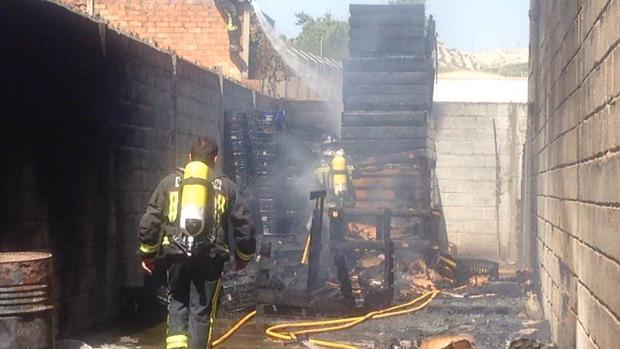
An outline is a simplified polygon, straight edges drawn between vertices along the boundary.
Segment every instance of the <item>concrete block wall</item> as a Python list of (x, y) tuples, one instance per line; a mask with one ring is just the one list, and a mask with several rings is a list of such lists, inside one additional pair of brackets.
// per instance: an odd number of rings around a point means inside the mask
[(554, 339), (562, 348), (617, 348), (620, 341), (620, 294), (616, 288), (620, 283), (620, 112), (618, 105), (620, 94), (620, 0), (588, 0), (552, 1), (532, 0), (531, 5), (530, 80), (527, 146), (527, 217), (526, 224), (531, 241), (530, 249), (534, 265), (540, 277), (542, 300), (546, 318), (550, 321)]
[(432, 118), (435, 128), (435, 141), (437, 162), (436, 171), (446, 225), (450, 241), (456, 244), (460, 256), (471, 256), (482, 257), (509, 263), (519, 262), (519, 248), (521, 232), (519, 221), (520, 214), (522, 153), (524, 140), (527, 109), (524, 104), (443, 102), (434, 104)]
[[(187, 0), (153, 0), (149, 1), (129, 0), (94, 0), (94, 14), (99, 16), (111, 25), (124, 31), (133, 33), (141, 38), (155, 43), (159, 47), (171, 50), (190, 61), (209, 68), (219, 67), (225, 75), (239, 79), (245, 64), (238, 54), (232, 54), (229, 50), (230, 39), (226, 29), (227, 17), (219, 11), (212, 0), (201, 1)], [(87, 0), (58, 0), (82, 11), (87, 11)]]
[[(107, 321), (120, 313), (123, 302), (143, 281), (137, 258), (136, 228), (151, 193), (162, 177), (184, 162), (192, 139), (197, 136), (208, 135), (221, 141), (225, 99), (230, 108), (253, 107), (254, 93), (237, 85), (236, 94), (224, 96), (222, 83), (230, 83), (218, 75), (137, 40), (51, 2), (30, 0), (0, 2), (0, 13), (5, 15), (0, 23), (0, 50), (0, 62), (7, 68), (3, 74), (2, 116), (4, 125), (0, 130), (0, 145), (5, 165), (0, 173), (0, 251), (43, 250), (51, 251), (55, 255), (54, 292), (60, 334), (66, 334)], [(259, 95), (263, 104), (270, 98)]]

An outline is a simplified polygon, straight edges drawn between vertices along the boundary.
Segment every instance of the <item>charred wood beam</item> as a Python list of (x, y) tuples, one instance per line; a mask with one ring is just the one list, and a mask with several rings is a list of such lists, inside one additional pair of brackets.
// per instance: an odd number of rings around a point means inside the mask
[[(375, 25), (377, 26), (361, 27), (355, 29), (357, 30), (350, 31), (350, 38), (353, 40), (364, 40), (368, 38), (372, 40), (382, 39), (386, 40), (405, 39), (422, 41), (425, 36), (423, 28), (414, 28), (418, 30), (412, 30), (411, 28), (403, 26), (385, 25)], [(411, 21), (416, 22), (417, 20)]]
[(432, 72), (432, 63), (429, 59), (423, 58), (399, 57), (369, 57), (367, 58), (351, 58), (344, 60), (343, 65), (345, 76), (350, 72), (371, 73), (383, 73), (406, 72), (410, 73), (421, 72)]
[(374, 113), (370, 112), (344, 113), (342, 115), (342, 128), (357, 126), (422, 126), (426, 124), (426, 112), (408, 112), (378, 112)]
[(430, 95), (418, 97), (419, 101), (411, 101), (393, 100), (394, 101), (385, 100), (381, 101), (376, 98), (363, 99), (365, 98), (350, 98), (343, 103), (346, 110), (355, 111), (361, 111), (368, 110), (389, 112), (390, 111), (424, 111), (430, 109)]
[(414, 41), (407, 39), (385, 40), (378, 38), (374, 40), (369, 39), (363, 40), (350, 40), (349, 44), (350, 54), (353, 56), (360, 56), (381, 57), (387, 55), (423, 55), (425, 50), (425, 46), (423, 41)]
[(422, 126), (403, 126), (381, 127), (355, 127), (342, 127), (341, 133), (343, 139), (412, 139), (418, 138), (425, 139), (428, 137), (427, 128)]
[(349, 19), (349, 24), (351, 28), (351, 32), (359, 28), (379, 27), (394, 28), (399, 28), (405, 26), (409, 27), (412, 31), (424, 33), (425, 20), (424, 16), (406, 16), (390, 14), (380, 15), (381, 16), (370, 14), (360, 14), (358, 15), (352, 15)]
[(318, 191), (311, 192), (310, 199), (312, 200), (316, 200), (315, 208), (313, 211), (313, 215), (310, 232), (311, 241), (310, 246), (309, 266), (308, 275), (307, 289), (311, 291), (320, 287), (321, 285), (320, 262), (322, 245), (321, 242), (322, 237), (321, 236), (322, 224), (324, 205), (324, 199), (326, 195), (326, 190)]
[(432, 82), (433, 78), (432, 72), (426, 71), (419, 72), (349, 72), (343, 76), (343, 85), (358, 84), (376, 84), (396, 86), (399, 85), (411, 86), (424, 85), (428, 88), (428, 84)]
[(343, 93), (348, 96), (363, 95), (377, 95), (381, 96), (388, 95), (395, 95), (404, 96), (407, 98), (418, 95), (428, 93), (428, 82), (422, 82), (419, 84), (390, 84), (368, 83), (351, 83), (343, 85)]
[[(431, 210), (421, 209), (391, 209), (389, 214), (393, 217), (429, 217), (431, 214)], [(384, 209), (371, 209), (349, 208), (343, 208), (343, 215), (348, 216), (348, 215), (361, 217), (373, 215), (378, 216), (382, 214)]]
[(383, 251), (385, 247), (384, 241), (380, 240), (348, 240), (341, 242), (331, 242), (330, 246), (332, 250), (345, 252), (353, 250), (366, 250)]
[(354, 303), (354, 298), (352, 286), (350, 278), (346, 264), (346, 259), (342, 254), (338, 254), (335, 258), (336, 269), (337, 273), (337, 277), (341, 285), (341, 292), (344, 298)]
[(344, 241), (344, 236), (345, 226), (343, 217), (341, 209), (334, 208), (330, 208), (329, 214), (330, 220), (330, 241)]

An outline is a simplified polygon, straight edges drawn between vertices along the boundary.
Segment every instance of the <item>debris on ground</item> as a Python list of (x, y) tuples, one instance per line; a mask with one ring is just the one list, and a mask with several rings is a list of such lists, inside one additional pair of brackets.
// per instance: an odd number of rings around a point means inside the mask
[(473, 335), (463, 334), (458, 334), (456, 335), (443, 335), (435, 336), (431, 338), (424, 340), (419, 347), (419, 349), (472, 349), (475, 341)]
[(544, 319), (543, 311), (540, 303), (536, 294), (532, 292), (527, 292), (527, 299), (525, 303), (525, 311), (529, 318), (533, 320), (540, 321)]
[(468, 286), (473, 287), (479, 287), (483, 286), (488, 283), (489, 279), (489, 275), (474, 275), (468, 279)]
[(538, 341), (529, 339), (520, 339), (511, 343), (508, 349), (553, 349), (557, 348), (553, 345), (548, 344), (544, 344)]
[(64, 340), (57, 341), (56, 344), (56, 349), (93, 349), (92, 347), (82, 341), (69, 339), (62, 339)]
[[(56, 349), (140, 349), (143, 347), (138, 344), (138, 339), (127, 336), (123, 336), (119, 338), (114, 340), (112, 344), (101, 344), (97, 346), (92, 346), (85, 343), (79, 340), (67, 339), (60, 340), (56, 342)], [(109, 342), (110, 340), (106, 341)]]

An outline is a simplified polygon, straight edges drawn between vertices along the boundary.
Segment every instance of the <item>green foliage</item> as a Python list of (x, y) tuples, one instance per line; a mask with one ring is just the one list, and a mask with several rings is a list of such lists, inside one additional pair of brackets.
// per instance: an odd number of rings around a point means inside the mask
[(390, 0), (389, 3), (390, 4), (415, 4), (425, 4), (425, 1), (427, 0)]
[(322, 16), (315, 18), (306, 13), (302, 12), (296, 14), (297, 20), (296, 25), (302, 26), (302, 31), (296, 38), (292, 39), (293, 46), (297, 48), (317, 55), (321, 55), (321, 37), (323, 45), (323, 56), (326, 57), (339, 60), (345, 58), (348, 53), (348, 22), (337, 20), (333, 18), (329, 12)]

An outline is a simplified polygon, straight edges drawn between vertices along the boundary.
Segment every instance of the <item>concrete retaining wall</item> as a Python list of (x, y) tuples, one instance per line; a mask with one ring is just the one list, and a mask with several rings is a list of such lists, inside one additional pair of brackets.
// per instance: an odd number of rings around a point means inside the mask
[(521, 233), (519, 221), (519, 208), (521, 197), (521, 174), (522, 152), (525, 132), (526, 108), (525, 104), (489, 103), (444, 103), (434, 103), (433, 116), (437, 157), (437, 175), (449, 239), (458, 247), (459, 255), (483, 257), (506, 262), (517, 262), (519, 258), (518, 252)]

